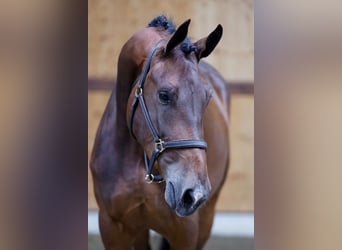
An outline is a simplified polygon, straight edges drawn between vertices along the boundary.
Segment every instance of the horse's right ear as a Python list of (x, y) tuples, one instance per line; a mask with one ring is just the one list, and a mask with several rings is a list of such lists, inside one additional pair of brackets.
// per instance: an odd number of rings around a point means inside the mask
[(188, 28), (191, 20), (189, 19), (179, 26), (179, 27), (175, 32), (168, 42), (165, 48), (165, 54), (167, 54), (180, 43), (183, 42), (186, 37), (188, 32)]
[(198, 60), (198, 62), (201, 58), (206, 57), (212, 52), (220, 40), (222, 36), (223, 32), (223, 29), (221, 25), (219, 24), (214, 31), (210, 33), (207, 37), (201, 39), (194, 43), (195, 46), (197, 47), (196, 56)]

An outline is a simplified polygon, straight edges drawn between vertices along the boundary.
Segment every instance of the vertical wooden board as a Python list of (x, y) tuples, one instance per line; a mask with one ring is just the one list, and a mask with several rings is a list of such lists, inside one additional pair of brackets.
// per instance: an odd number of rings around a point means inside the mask
[(243, 1), (237, 0), (214, 0), (210, 1), (204, 0), (193, 0), (185, 1), (181, 0), (167, 1), (148, 0), (144, 1), (124, 0), (89, 0), (89, 14), (88, 23), (89, 27), (88, 40), (88, 73), (90, 77), (105, 78), (114, 78), (116, 74), (117, 60), (118, 56), (123, 45), (133, 33), (145, 27), (152, 18), (160, 14), (164, 14), (173, 19), (177, 26), (190, 17), (192, 20), (189, 30), (189, 35), (194, 41), (208, 35), (219, 23), (223, 25), (224, 31), (223, 36), (221, 41), (213, 53), (206, 59), (215, 66), (223, 75), (227, 80), (236, 81), (251, 81), (254, 77), (254, 4), (252, 0), (247, 0)]
[(172, 17), (175, 23), (179, 24), (189, 17), (188, 15), (191, 9), (192, 1), (180, 1), (182, 0), (169, 1), (147, 0), (148, 1), (118, 0), (114, 1), (108, 0), (89, 0), (88, 29), (88, 59), (89, 63), (88, 68), (88, 75), (95, 77), (103, 77), (112, 78), (116, 75), (117, 59), (121, 49), (125, 42), (137, 31), (147, 26), (153, 17), (163, 14), (167, 16)]
[(242, 211), (254, 211), (254, 97), (251, 95), (232, 95), (231, 103), (230, 130), (230, 138), (231, 156), (230, 167), (226, 181), (221, 192), (217, 207), (218, 210)]
[(94, 193), (93, 187), (93, 183), (91, 175), (89, 168), (88, 169), (88, 209), (93, 210), (97, 210), (98, 208), (95, 198)]
[(223, 35), (221, 40), (213, 54), (209, 56), (206, 60), (217, 68), (218, 71), (223, 75), (226, 80), (233, 81), (253, 81), (254, 77), (254, 2), (251, 0), (244, 1), (238, 0), (231, 0), (227, 1), (219, 0), (208, 1), (204, 0), (198, 0), (194, 5), (194, 9), (191, 13), (194, 19), (194, 23), (192, 29), (197, 38), (205, 36), (217, 26), (217, 24), (222, 24), (223, 28)]

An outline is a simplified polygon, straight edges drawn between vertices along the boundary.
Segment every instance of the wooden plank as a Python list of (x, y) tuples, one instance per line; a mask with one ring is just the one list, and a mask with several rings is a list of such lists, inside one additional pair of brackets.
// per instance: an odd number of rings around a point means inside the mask
[(229, 90), (232, 95), (236, 94), (253, 95), (254, 95), (254, 82), (238, 82), (234, 83), (229, 83)]
[[(251, 95), (232, 95), (231, 104), (231, 163), (230, 170), (228, 174), (228, 178), (221, 193), (217, 206), (217, 210), (228, 211), (254, 211), (254, 97)], [(94, 91), (89, 91), (88, 96), (88, 156), (90, 156), (95, 136), (96, 130), (105, 107), (110, 94), (109, 90), (98, 90)], [(91, 177), (89, 172), (88, 179), (88, 209), (96, 209), (97, 207), (93, 194), (93, 186)]]
[(254, 211), (254, 97), (249, 95), (232, 95), (231, 101), (230, 132), (231, 157), (230, 168), (228, 173), (228, 177), (223, 187), (217, 206), (217, 210), (230, 211)]
[[(230, 83), (229, 84), (229, 89), (232, 94), (242, 94), (253, 95), (254, 93), (254, 83), (252, 82), (232, 82)], [(112, 89), (115, 84), (115, 79), (105, 79), (89, 78), (88, 81), (88, 90), (112, 90)]]

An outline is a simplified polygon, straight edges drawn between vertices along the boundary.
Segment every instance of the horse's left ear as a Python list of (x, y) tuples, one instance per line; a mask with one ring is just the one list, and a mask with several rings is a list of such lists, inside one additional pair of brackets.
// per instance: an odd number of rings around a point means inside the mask
[(189, 19), (179, 26), (179, 27), (175, 32), (168, 42), (165, 48), (165, 54), (167, 54), (174, 48), (183, 41), (184, 41), (186, 37), (188, 32), (188, 28), (191, 20)]
[(217, 45), (221, 38), (223, 33), (223, 29), (221, 25), (219, 24), (214, 31), (210, 33), (207, 37), (201, 39), (194, 43), (194, 44), (197, 48), (196, 55), (198, 60), (200, 60), (200, 59), (208, 56), (214, 49)]

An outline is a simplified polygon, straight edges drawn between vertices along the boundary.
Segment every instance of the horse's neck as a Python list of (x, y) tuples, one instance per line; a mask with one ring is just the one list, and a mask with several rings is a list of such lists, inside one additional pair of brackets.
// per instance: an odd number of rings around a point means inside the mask
[(106, 121), (103, 125), (108, 127), (108, 126), (113, 128), (111, 134), (114, 150), (122, 149), (125, 154), (133, 151), (138, 152), (142, 151), (139, 145), (131, 136), (128, 129), (126, 118), (127, 105), (128, 99), (134, 83), (140, 73), (143, 62), (147, 56), (148, 50), (144, 50), (142, 45), (138, 52), (137, 47), (131, 38), (124, 46), (120, 54), (118, 62), (118, 68), (116, 85), (115, 85), (104, 115)]
[[(117, 115), (116, 119), (120, 126), (127, 128), (126, 115), (127, 107), (127, 103), (130, 93), (137, 78), (141, 72), (143, 64), (147, 57), (149, 52), (152, 47), (157, 41), (161, 39), (160, 34), (150, 28), (146, 28), (133, 35), (131, 39), (129, 39), (123, 47), (120, 54), (118, 62), (117, 81), (115, 88), (115, 95), (117, 111), (116, 113)], [(150, 40), (145, 40), (147, 36)]]
[[(132, 138), (129, 132), (126, 119), (126, 114), (128, 102), (128, 99), (134, 83), (141, 71), (145, 59), (146, 59), (150, 49), (156, 41), (157, 41), (161, 38), (156, 32), (151, 29), (145, 29), (136, 33), (123, 47), (120, 54), (118, 62), (118, 67), (117, 80), (112, 93), (101, 122), (99, 131), (101, 139), (100, 138), (99, 145), (103, 147), (109, 146), (113, 154), (113, 158), (121, 158), (120, 161), (128, 155), (135, 157), (141, 157), (143, 151), (139, 144)], [(145, 41), (147, 36), (149, 37), (150, 41)], [(106, 138), (110, 138), (110, 142), (106, 139)]]
[[(94, 146), (92, 158), (95, 160), (104, 157), (110, 162), (116, 163), (125, 164), (124, 160), (128, 158), (128, 154), (133, 157), (138, 154), (139, 150), (141, 150), (138, 144), (131, 136), (129, 132), (126, 120), (126, 111), (128, 98), (132, 87), (131, 85), (138, 73), (136, 72), (135, 67), (129, 60), (128, 55), (123, 55), (121, 54), (119, 59), (118, 74), (116, 84), (114, 87), (108, 102), (101, 120), (97, 133)], [(123, 67), (126, 62), (127, 67)]]

